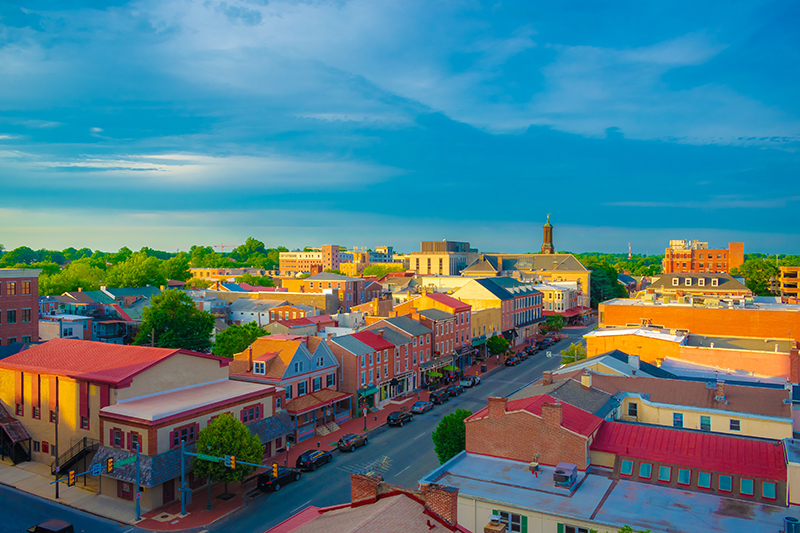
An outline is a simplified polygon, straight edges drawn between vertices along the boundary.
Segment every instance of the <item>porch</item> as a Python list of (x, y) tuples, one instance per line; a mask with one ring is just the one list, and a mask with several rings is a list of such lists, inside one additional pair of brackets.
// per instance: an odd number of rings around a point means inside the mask
[(337, 429), (339, 424), (343, 423), (350, 419), (352, 410), (352, 393), (341, 392), (333, 389), (323, 389), (292, 399), (286, 406), (286, 410), (289, 415), (294, 431), (294, 442), (299, 443), (318, 434), (326, 434)]

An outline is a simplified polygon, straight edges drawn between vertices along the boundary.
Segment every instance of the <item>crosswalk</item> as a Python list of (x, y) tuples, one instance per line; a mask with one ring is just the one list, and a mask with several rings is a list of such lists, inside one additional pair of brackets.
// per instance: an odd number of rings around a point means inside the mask
[(391, 459), (387, 456), (382, 456), (373, 461), (351, 464), (352, 465), (337, 466), (338, 469), (344, 472), (366, 475), (384, 475), (391, 469), (392, 463)]

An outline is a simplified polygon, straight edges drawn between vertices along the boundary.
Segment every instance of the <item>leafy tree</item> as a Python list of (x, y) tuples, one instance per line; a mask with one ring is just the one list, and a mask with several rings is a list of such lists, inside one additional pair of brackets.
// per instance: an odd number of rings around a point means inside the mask
[(11, 265), (10, 268), (25, 269), (42, 269), (40, 276), (49, 276), (57, 274), (61, 271), (61, 267), (57, 264), (53, 262), (49, 261), (39, 262), (30, 264), (18, 263), (20, 264)]
[(465, 419), (473, 414), (471, 411), (463, 409), (457, 409), (443, 417), (432, 434), (432, 438), (437, 456), (441, 465), (454, 457), (460, 452), (465, 450), (466, 440)]
[(562, 356), (561, 363), (566, 364), (581, 360), (586, 359), (587, 355), (587, 351), (586, 346), (580, 343), (572, 343), (569, 348), (562, 351)]
[(187, 280), (185, 287), (189, 288), (198, 289), (206, 289), (212, 286), (213, 282), (209, 280), (195, 277)]
[(584, 265), (592, 272), (591, 277), (591, 305), (596, 308), (600, 302), (615, 298), (626, 298), (629, 296), (627, 290), (618, 280), (618, 273), (616, 269), (610, 265), (607, 261), (595, 259), (590, 257), (584, 261)]
[(561, 331), (566, 325), (566, 320), (563, 316), (558, 314), (546, 316), (545, 324), (542, 326), (542, 330), (546, 332), (554, 331), (557, 332)]
[(235, 470), (227, 467), (221, 462), (214, 462), (194, 459), (194, 478), (210, 478), (214, 481), (222, 481), (225, 485), (225, 494), (228, 495), (228, 483), (243, 481), (255, 471), (256, 467), (241, 464), (241, 462), (260, 464), (262, 459), (263, 451), (259, 438), (251, 433), (244, 424), (229, 414), (222, 414), (210, 422), (207, 427), (200, 430), (197, 443), (197, 452), (218, 457), (234, 456), (237, 462)]
[(105, 259), (108, 263), (115, 264), (122, 263), (128, 260), (133, 254), (132, 250), (125, 246), (124, 245), (117, 253), (113, 254), (108, 254)]
[(271, 259), (268, 254), (260, 253), (256, 253), (249, 256), (247, 259), (242, 261), (244, 265), (256, 268), (261, 268), (267, 270), (275, 270), (278, 265), (278, 260)]
[(236, 283), (246, 283), (255, 286), (274, 287), (274, 282), (271, 278), (267, 276), (257, 277), (245, 272), (245, 274), (234, 279)]
[(106, 278), (106, 284), (110, 287), (118, 288), (127, 287), (141, 287), (147, 285), (157, 286), (166, 284), (166, 278), (160, 269), (162, 261), (155, 257), (149, 257), (146, 252), (141, 251), (131, 255), (128, 259), (123, 262), (112, 265), (109, 269)]
[(103, 269), (93, 266), (89, 258), (74, 260), (60, 272), (50, 275), (41, 274), (39, 281), (39, 293), (42, 295), (59, 295), (71, 291), (77, 291), (79, 288), (85, 290), (98, 290), (103, 283), (103, 280), (106, 273)]
[(189, 296), (184, 291), (167, 290), (152, 298), (150, 306), (143, 309), (141, 328), (134, 340), (135, 345), (150, 345), (152, 341), (152, 334), (155, 333), (155, 346), (167, 348), (181, 348), (204, 352), (208, 351), (211, 346), (210, 336), (214, 325), (214, 316), (205, 311), (198, 310)]
[(308, 278), (312, 275), (309, 273), (304, 273), (297, 275), (298, 280), (299, 279), (303, 279)]
[(245, 243), (235, 248), (231, 251), (230, 256), (240, 262), (246, 262), (252, 256), (256, 254), (266, 254), (264, 243), (251, 237), (247, 237)]
[(190, 249), (189, 253), (191, 266), (195, 268), (221, 268), (230, 266), (231, 264), (227, 257), (214, 251), (212, 247), (206, 245), (205, 247), (193, 245)]
[(0, 263), (1, 266), (16, 264), (20, 263), (29, 264), (39, 261), (39, 255), (29, 247), (23, 246), (14, 249), (4, 254)]
[(363, 273), (364, 276), (373, 276), (382, 277), (392, 272), (401, 272), (406, 271), (402, 265), (395, 265), (388, 263), (386, 264), (371, 264), (365, 267)]
[(779, 275), (779, 269), (774, 262), (764, 258), (753, 258), (747, 260), (741, 265), (730, 270), (731, 275), (743, 276), (747, 287), (756, 295), (761, 296), (769, 296), (774, 294), (769, 289), (771, 279)]
[(185, 252), (181, 252), (176, 255), (162, 262), (160, 268), (162, 275), (168, 280), (186, 281), (192, 277), (192, 275), (189, 269), (189, 255)]
[(328, 273), (332, 273), (340, 275), (343, 275), (340, 269), (325, 269), (324, 272)]
[(503, 353), (507, 350), (509, 346), (509, 342), (504, 338), (500, 336), (493, 335), (486, 341), (486, 345), (491, 354), (496, 355)]
[(260, 327), (254, 322), (248, 322), (243, 325), (233, 324), (223, 331), (216, 335), (216, 342), (212, 351), (214, 355), (231, 358), (233, 358), (234, 354), (242, 352), (258, 338), (269, 334), (264, 328)]

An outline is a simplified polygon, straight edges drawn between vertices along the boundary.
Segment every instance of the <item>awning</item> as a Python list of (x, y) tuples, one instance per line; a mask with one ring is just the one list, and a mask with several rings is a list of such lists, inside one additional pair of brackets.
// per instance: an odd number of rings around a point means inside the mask
[(372, 386), (365, 389), (360, 389), (358, 392), (359, 396), (364, 397), (372, 395), (378, 392), (379, 391), (378, 387), (374, 386)]
[(439, 368), (448, 364), (452, 364), (453, 360), (453, 356), (441, 356), (420, 365), (420, 370)]
[(454, 371), (458, 370), (458, 368), (452, 365), (448, 365), (448, 366), (443, 367), (443, 370), (448, 371)]
[(308, 412), (342, 401), (352, 396), (351, 393), (337, 391), (327, 388), (319, 391), (309, 393), (305, 395), (295, 398), (288, 402), (285, 407), (286, 411), (294, 415), (302, 414)]
[(579, 315), (591, 310), (590, 307), (577, 306), (575, 307), (563, 312), (551, 311), (549, 310), (543, 311), (543, 315), (548, 316), (559, 314), (565, 317), (571, 317)]

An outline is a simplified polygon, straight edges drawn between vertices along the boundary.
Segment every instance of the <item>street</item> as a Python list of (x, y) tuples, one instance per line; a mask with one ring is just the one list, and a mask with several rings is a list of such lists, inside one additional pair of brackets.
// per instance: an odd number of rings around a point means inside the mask
[[(431, 436), (442, 417), (458, 408), (475, 412), (487, 406), (488, 396), (507, 396), (529, 383), (541, 377), (543, 371), (557, 368), (560, 364), (560, 351), (581, 338), (588, 328), (564, 330), (568, 337), (548, 349), (554, 355), (549, 359), (544, 350), (517, 366), (501, 368), (483, 379), (481, 384), (422, 415), (415, 415), (413, 421), (404, 427), (382, 427), (370, 433), (368, 445), (350, 453), (334, 452), (334, 461), (316, 471), (303, 473), (300, 481), (288, 485), (276, 493), (256, 493), (249, 498), (245, 507), (231, 516), (205, 529), (222, 533), (244, 532), (261, 533), (281, 522), (309, 505), (324, 507), (350, 502), (350, 473), (376, 470), (382, 474), (386, 482), (416, 489), (418, 480), (438, 465)], [(123, 532), (142, 531), (127, 525), (122, 525), (18, 491), (0, 485), (0, 533), (24, 531), (32, 525), (48, 518), (58, 518), (73, 523), (77, 532)], [(421, 392), (420, 399), (427, 399), (429, 393)]]

